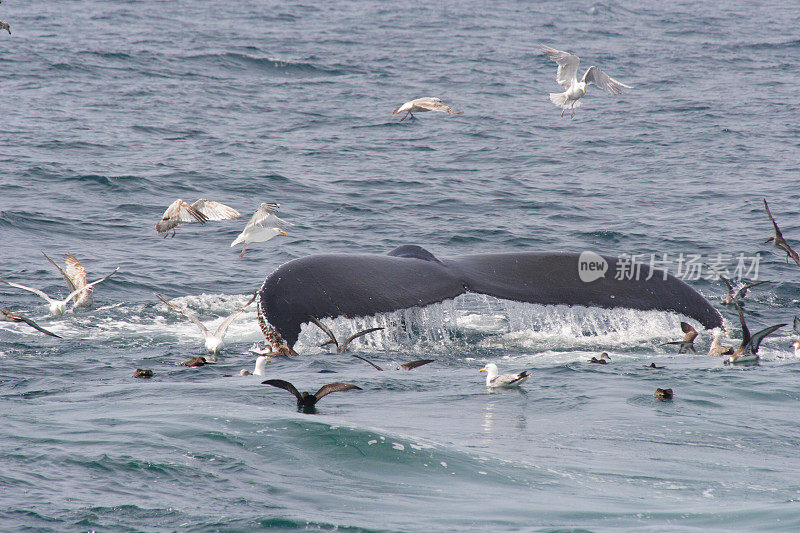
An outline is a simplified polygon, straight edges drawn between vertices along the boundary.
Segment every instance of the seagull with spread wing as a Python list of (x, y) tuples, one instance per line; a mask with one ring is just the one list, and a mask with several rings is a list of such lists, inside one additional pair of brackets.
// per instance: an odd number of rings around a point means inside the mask
[(245, 305), (226, 318), (216, 329), (213, 333), (192, 313), (187, 310), (179, 308), (168, 301), (161, 295), (156, 293), (155, 295), (164, 303), (168, 306), (186, 317), (194, 323), (200, 329), (204, 336), (204, 344), (207, 351), (212, 354), (212, 361), (216, 361), (216, 355), (223, 343), (223, 339), (228, 328), (238, 315), (241, 313), (255, 300), (257, 293), (255, 293)]
[(244, 229), (231, 244), (231, 248), (240, 243), (245, 243), (239, 256), (243, 258), (248, 244), (252, 242), (265, 242), (278, 235), (287, 236), (286, 230), (295, 225), (277, 217), (276, 215), (280, 205), (276, 203), (262, 203), (253, 215)]
[(93, 286), (107, 279), (119, 271), (119, 266), (113, 272), (98, 280), (91, 283), (85, 284), (81, 287), (74, 290), (65, 298), (61, 300), (57, 300), (52, 298), (41, 290), (23, 285), (10, 282), (0, 278), (0, 282), (4, 283), (10, 286), (14, 287), (34, 293), (46, 300), (49, 305), (49, 311), (51, 315), (59, 315), (63, 313), (68, 303), (75, 297), (85, 291), (91, 290)]
[(583, 75), (581, 81), (577, 80), (577, 75), (580, 59), (573, 54), (548, 47), (544, 45), (540, 45), (545, 55), (558, 64), (557, 77), (557, 82), (566, 89), (564, 93), (549, 93), (551, 102), (562, 109), (561, 114), (562, 118), (566, 109), (571, 109), (571, 118), (575, 115), (575, 108), (582, 106), (579, 100), (586, 94), (586, 87), (592, 83), (611, 94), (621, 94), (624, 88), (629, 90), (633, 87), (624, 84), (606, 74), (596, 66), (590, 66)]
[(437, 111), (449, 114), (455, 114), (459, 115), (464, 112), (454, 110), (442, 102), (442, 100), (436, 97), (424, 97), (409, 101), (396, 108), (392, 114), (393, 116), (406, 111), (406, 113), (399, 122), (410, 116), (411, 119), (415, 118), (412, 112), (418, 112)]
[[(86, 271), (83, 265), (73, 254), (69, 253), (64, 256), (64, 260), (66, 265), (66, 271), (52, 259), (43, 251), (42, 252), (47, 260), (53, 264), (59, 271), (66, 282), (70, 292), (83, 288), (87, 283)], [(93, 306), (93, 297), (92, 295), (93, 287), (79, 293), (75, 296), (74, 307), (87, 308)]]
[(162, 218), (156, 225), (156, 229), (159, 234), (164, 233), (165, 239), (171, 229), (173, 238), (175, 234), (175, 228), (182, 223), (191, 223), (198, 222), (202, 224), (208, 221), (227, 220), (235, 220), (241, 216), (239, 212), (232, 208), (224, 204), (214, 201), (203, 199), (199, 199), (191, 205), (180, 199), (176, 199), (167, 209), (162, 216)]

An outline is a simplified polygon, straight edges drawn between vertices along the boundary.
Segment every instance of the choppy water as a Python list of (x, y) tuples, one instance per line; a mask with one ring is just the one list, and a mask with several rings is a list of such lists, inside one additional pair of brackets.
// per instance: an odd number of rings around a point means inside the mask
[[(789, 242), (800, 243), (797, 182), (800, 55), (800, 8), (784, 2), (637, 3), (539, 2), (380, 3), (142, 2), (2, 2), (0, 16), (11, 23), (13, 36), (1, 35), (0, 222), (3, 278), (63, 293), (61, 278), (39, 253), (76, 253), (95, 277), (120, 265), (121, 271), (95, 291), (96, 309), (51, 319), (34, 295), (1, 286), (2, 306), (29, 314), (66, 339), (59, 342), (4, 323), (0, 329), (0, 530), (250, 530), (261, 527), (365, 531), (538, 530), (797, 530), (800, 526), (798, 362), (791, 354), (789, 327), (766, 340), (758, 367), (725, 368), (715, 359), (666, 353), (658, 343), (675, 338), (680, 318), (663, 314), (540, 307), (469, 298), (407, 313), (412, 333), (383, 332), (356, 344), (360, 353), (387, 367), (429, 355), (437, 361), (413, 372), (377, 372), (362, 362), (316, 349), (317, 332), (303, 331), (300, 360), (272, 359), (267, 373), (309, 389), (339, 379), (366, 389), (329, 396), (313, 416), (296, 412), (289, 393), (259, 385), (258, 378), (223, 378), (254, 363), (247, 347), (261, 338), (251, 308), (232, 326), (219, 365), (194, 370), (176, 364), (203, 351), (195, 327), (157, 304), (152, 292), (164, 293), (210, 322), (234, 310), (281, 262), (323, 251), (384, 253), (400, 244), (418, 243), (440, 256), (491, 251), (548, 250), (715, 255), (762, 252), (760, 276), (774, 282), (751, 293), (747, 309), (752, 328), (793, 320), (800, 298), (800, 271), (762, 243), (772, 232), (760, 201), (766, 196)], [(229, 245), (245, 221), (180, 227), (174, 239), (161, 240), (152, 226), (176, 197), (218, 199), (249, 215), (261, 201), (280, 201), (282, 217), (297, 224), (290, 236), (253, 246), (242, 260)], [(636, 89), (613, 98), (591, 88), (574, 120), (561, 119), (546, 94), (557, 89), (554, 66), (537, 51), (539, 42), (573, 51)], [(508, 370), (534, 370), (522, 391), (487, 392), (476, 370), (489, 360)], [(389, 113), (404, 101), (423, 95), (438, 95), (464, 115), (425, 114), (399, 124)], [(393, 317), (332, 323), (340, 334)], [(703, 279), (690, 283), (712, 301), (720, 294), (719, 284)], [(584, 362), (600, 350), (610, 351), (614, 364), (602, 367)], [(674, 402), (656, 401), (654, 389), (673, 387)], [(152, 381), (132, 379), (136, 367), (154, 369)], [(643, 367), (654, 360), (668, 367), (655, 373)], [(738, 321), (723, 309), (735, 336)]]

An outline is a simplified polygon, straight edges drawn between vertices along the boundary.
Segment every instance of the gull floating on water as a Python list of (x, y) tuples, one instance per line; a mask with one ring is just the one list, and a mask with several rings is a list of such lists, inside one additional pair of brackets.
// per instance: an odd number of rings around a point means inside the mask
[(179, 308), (168, 301), (161, 295), (156, 293), (155, 295), (165, 304), (188, 318), (199, 327), (204, 336), (204, 344), (207, 351), (213, 354), (212, 361), (216, 361), (216, 355), (219, 349), (221, 348), (226, 331), (235, 318), (241, 313), (255, 300), (257, 293), (255, 293), (245, 305), (226, 318), (216, 329), (213, 334), (193, 313), (187, 310)]
[(34, 321), (20, 314), (10, 312), (9, 310), (0, 308), (0, 322), (5, 322), (24, 323), (35, 329), (52, 337), (60, 338), (62, 337), (49, 331), (41, 327)]
[(278, 235), (287, 236), (286, 230), (295, 225), (277, 217), (276, 214), (280, 206), (278, 203), (262, 203), (253, 215), (244, 229), (231, 244), (232, 247), (240, 243), (244, 243), (240, 256), (244, 255), (248, 244), (252, 242), (264, 242), (269, 240)]
[(100, 279), (85, 285), (71, 292), (67, 297), (62, 300), (55, 300), (42, 291), (34, 288), (10, 282), (0, 279), (2, 283), (37, 294), (48, 302), (49, 306), (49, 311), (51, 315), (58, 315), (63, 313), (67, 304), (76, 296), (81, 293), (89, 290), (95, 285), (107, 279), (119, 271), (119, 266), (113, 272)]
[(486, 381), (486, 386), (491, 388), (506, 387), (515, 387), (521, 385), (532, 373), (528, 371), (524, 371), (516, 374), (499, 374), (498, 367), (493, 363), (487, 363), (479, 372), (487, 372)]
[(262, 383), (286, 390), (292, 393), (297, 398), (297, 407), (307, 410), (312, 410), (317, 402), (330, 393), (351, 390), (363, 390), (359, 387), (348, 383), (337, 382), (324, 385), (313, 395), (307, 392), (300, 393), (292, 384), (287, 381), (276, 379), (272, 379), (261, 382)]
[(663, 346), (668, 345), (679, 345), (679, 354), (685, 353), (691, 350), (693, 354), (698, 354), (694, 346), (694, 341), (698, 335), (696, 329), (686, 322), (680, 322), (681, 329), (685, 334), (683, 340), (679, 341), (673, 341), (660, 344)]
[(787, 263), (790, 256), (799, 266), (800, 264), (800, 257), (796, 251), (792, 249), (784, 238), (783, 235), (769, 209), (766, 199), (763, 199), (765, 209), (774, 227), (775, 235), (766, 240), (765, 243), (772, 242), (774, 246), (785, 251), (787, 255), (786, 259)]
[(585, 96), (587, 85), (594, 84), (611, 94), (621, 94), (624, 88), (629, 89), (633, 87), (624, 84), (606, 74), (596, 66), (590, 66), (584, 74), (580, 82), (577, 79), (577, 73), (580, 60), (577, 56), (567, 52), (557, 50), (544, 45), (540, 45), (545, 55), (558, 64), (557, 82), (567, 90), (562, 93), (549, 93), (551, 102), (562, 109), (561, 114), (562, 118), (566, 109), (571, 109), (571, 117), (574, 117), (576, 107), (581, 107), (580, 98)]
[(737, 310), (742, 330), (742, 340), (740, 346), (728, 358), (724, 360), (724, 364), (730, 364), (751, 363), (757, 361), (759, 357), (757, 352), (761, 341), (768, 335), (787, 324), (784, 323), (770, 326), (751, 335), (745, 321), (742, 308), (735, 300), (733, 303)]
[(398, 121), (401, 122), (407, 117), (414, 118), (413, 112), (419, 112), (436, 111), (460, 115), (462, 111), (455, 111), (447, 105), (443, 103), (441, 99), (434, 97), (423, 97), (406, 102), (392, 112), (392, 116), (405, 112), (407, 113)]
[(172, 238), (175, 234), (175, 228), (182, 223), (191, 223), (198, 222), (202, 224), (208, 221), (227, 220), (235, 220), (241, 216), (239, 212), (232, 208), (219, 202), (199, 199), (191, 205), (179, 199), (171, 204), (164, 213), (161, 220), (156, 225), (156, 229), (159, 234), (164, 233), (164, 239), (172, 229)]
[[(66, 265), (66, 271), (62, 268), (42, 250), (42, 253), (46, 258), (50, 262), (58, 269), (67, 284), (69, 292), (76, 291), (86, 286), (87, 282), (86, 270), (82, 264), (73, 254), (69, 253), (64, 256), (64, 260)], [(74, 307), (88, 308), (93, 305), (92, 287), (75, 295)]]

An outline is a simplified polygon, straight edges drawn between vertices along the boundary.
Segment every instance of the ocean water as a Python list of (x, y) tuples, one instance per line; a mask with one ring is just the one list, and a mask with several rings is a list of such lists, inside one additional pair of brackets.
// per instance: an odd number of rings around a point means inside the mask
[[(793, 320), (800, 301), (800, 269), (763, 241), (773, 233), (761, 201), (766, 198), (788, 241), (800, 244), (797, 165), (800, 160), (800, 7), (786, 2), (467, 2), (438, 3), (121, 1), (87, 2), (2, 2), (0, 13), (14, 35), (0, 34), (3, 76), (0, 97), (0, 277), (65, 296), (64, 282), (42, 255), (77, 254), (94, 280), (119, 265), (120, 272), (95, 289), (95, 308), (51, 318), (37, 296), (2, 284), (1, 306), (27, 314), (65, 339), (52, 339), (13, 324), (0, 323), (0, 529), (7, 531), (247, 531), (263, 528), (361, 531), (800, 530), (800, 362), (793, 356), (791, 324), (765, 340), (760, 365), (733, 369), (705, 356), (679, 355), (659, 344), (680, 337), (679, 316), (663, 313), (524, 305), (471, 296), (389, 316), (327, 321), (339, 335), (404, 317), (412, 326), (403, 336), (390, 329), (361, 339), (354, 352), (387, 368), (383, 373), (348, 355), (329, 354), (317, 347), (322, 334), (306, 327), (295, 359), (273, 358), (266, 373), (312, 391), (330, 381), (349, 381), (365, 389), (326, 396), (314, 415), (296, 411), (293, 397), (252, 377), (222, 377), (254, 364), (247, 348), (262, 338), (251, 307), (232, 325), (217, 365), (186, 369), (179, 362), (204, 352), (197, 328), (158, 302), (153, 293), (162, 293), (215, 325), (242, 304), (272, 270), (288, 260), (324, 251), (385, 253), (401, 244), (419, 244), (438, 256), (527, 250), (712, 257), (760, 256), (758, 277), (772, 282), (749, 292), (746, 313), (751, 330)], [(546, 95), (557, 90), (554, 65), (539, 53), (538, 43), (572, 51), (635, 89), (612, 97), (592, 86), (573, 119), (561, 117)], [(153, 230), (164, 209), (176, 198), (220, 200), (244, 213), (239, 221), (182, 226), (166, 241)], [(288, 236), (251, 246), (243, 259), (229, 245), (260, 202), (279, 202), (282, 217), (296, 224)], [(491, 360), (504, 371), (532, 370), (532, 377), (519, 390), (487, 391), (477, 370)], [(390, 112), (408, 99), (437, 95), (464, 115), (422, 114), (401, 123)], [(723, 287), (705, 277), (687, 282), (715, 303)], [(392, 371), (397, 364), (426, 356), (436, 362), (411, 372)], [(722, 307), (732, 344), (741, 336), (736, 316)], [(611, 353), (612, 365), (590, 365), (585, 361), (602, 350)], [(656, 387), (673, 387), (675, 399), (665, 403), (652, 397)], [(151, 380), (133, 379), (136, 367), (153, 369)], [(696, 345), (704, 354), (711, 336), (704, 331)]]

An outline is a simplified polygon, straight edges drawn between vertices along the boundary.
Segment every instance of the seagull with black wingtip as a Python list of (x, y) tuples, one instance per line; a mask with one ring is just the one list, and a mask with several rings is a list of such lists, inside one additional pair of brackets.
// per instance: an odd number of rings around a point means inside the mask
[(765, 209), (774, 227), (775, 235), (766, 240), (765, 243), (772, 242), (774, 246), (785, 251), (787, 255), (786, 259), (787, 263), (790, 256), (800, 267), (800, 257), (797, 252), (792, 249), (783, 237), (782, 233), (770, 211), (766, 199), (763, 199)]

